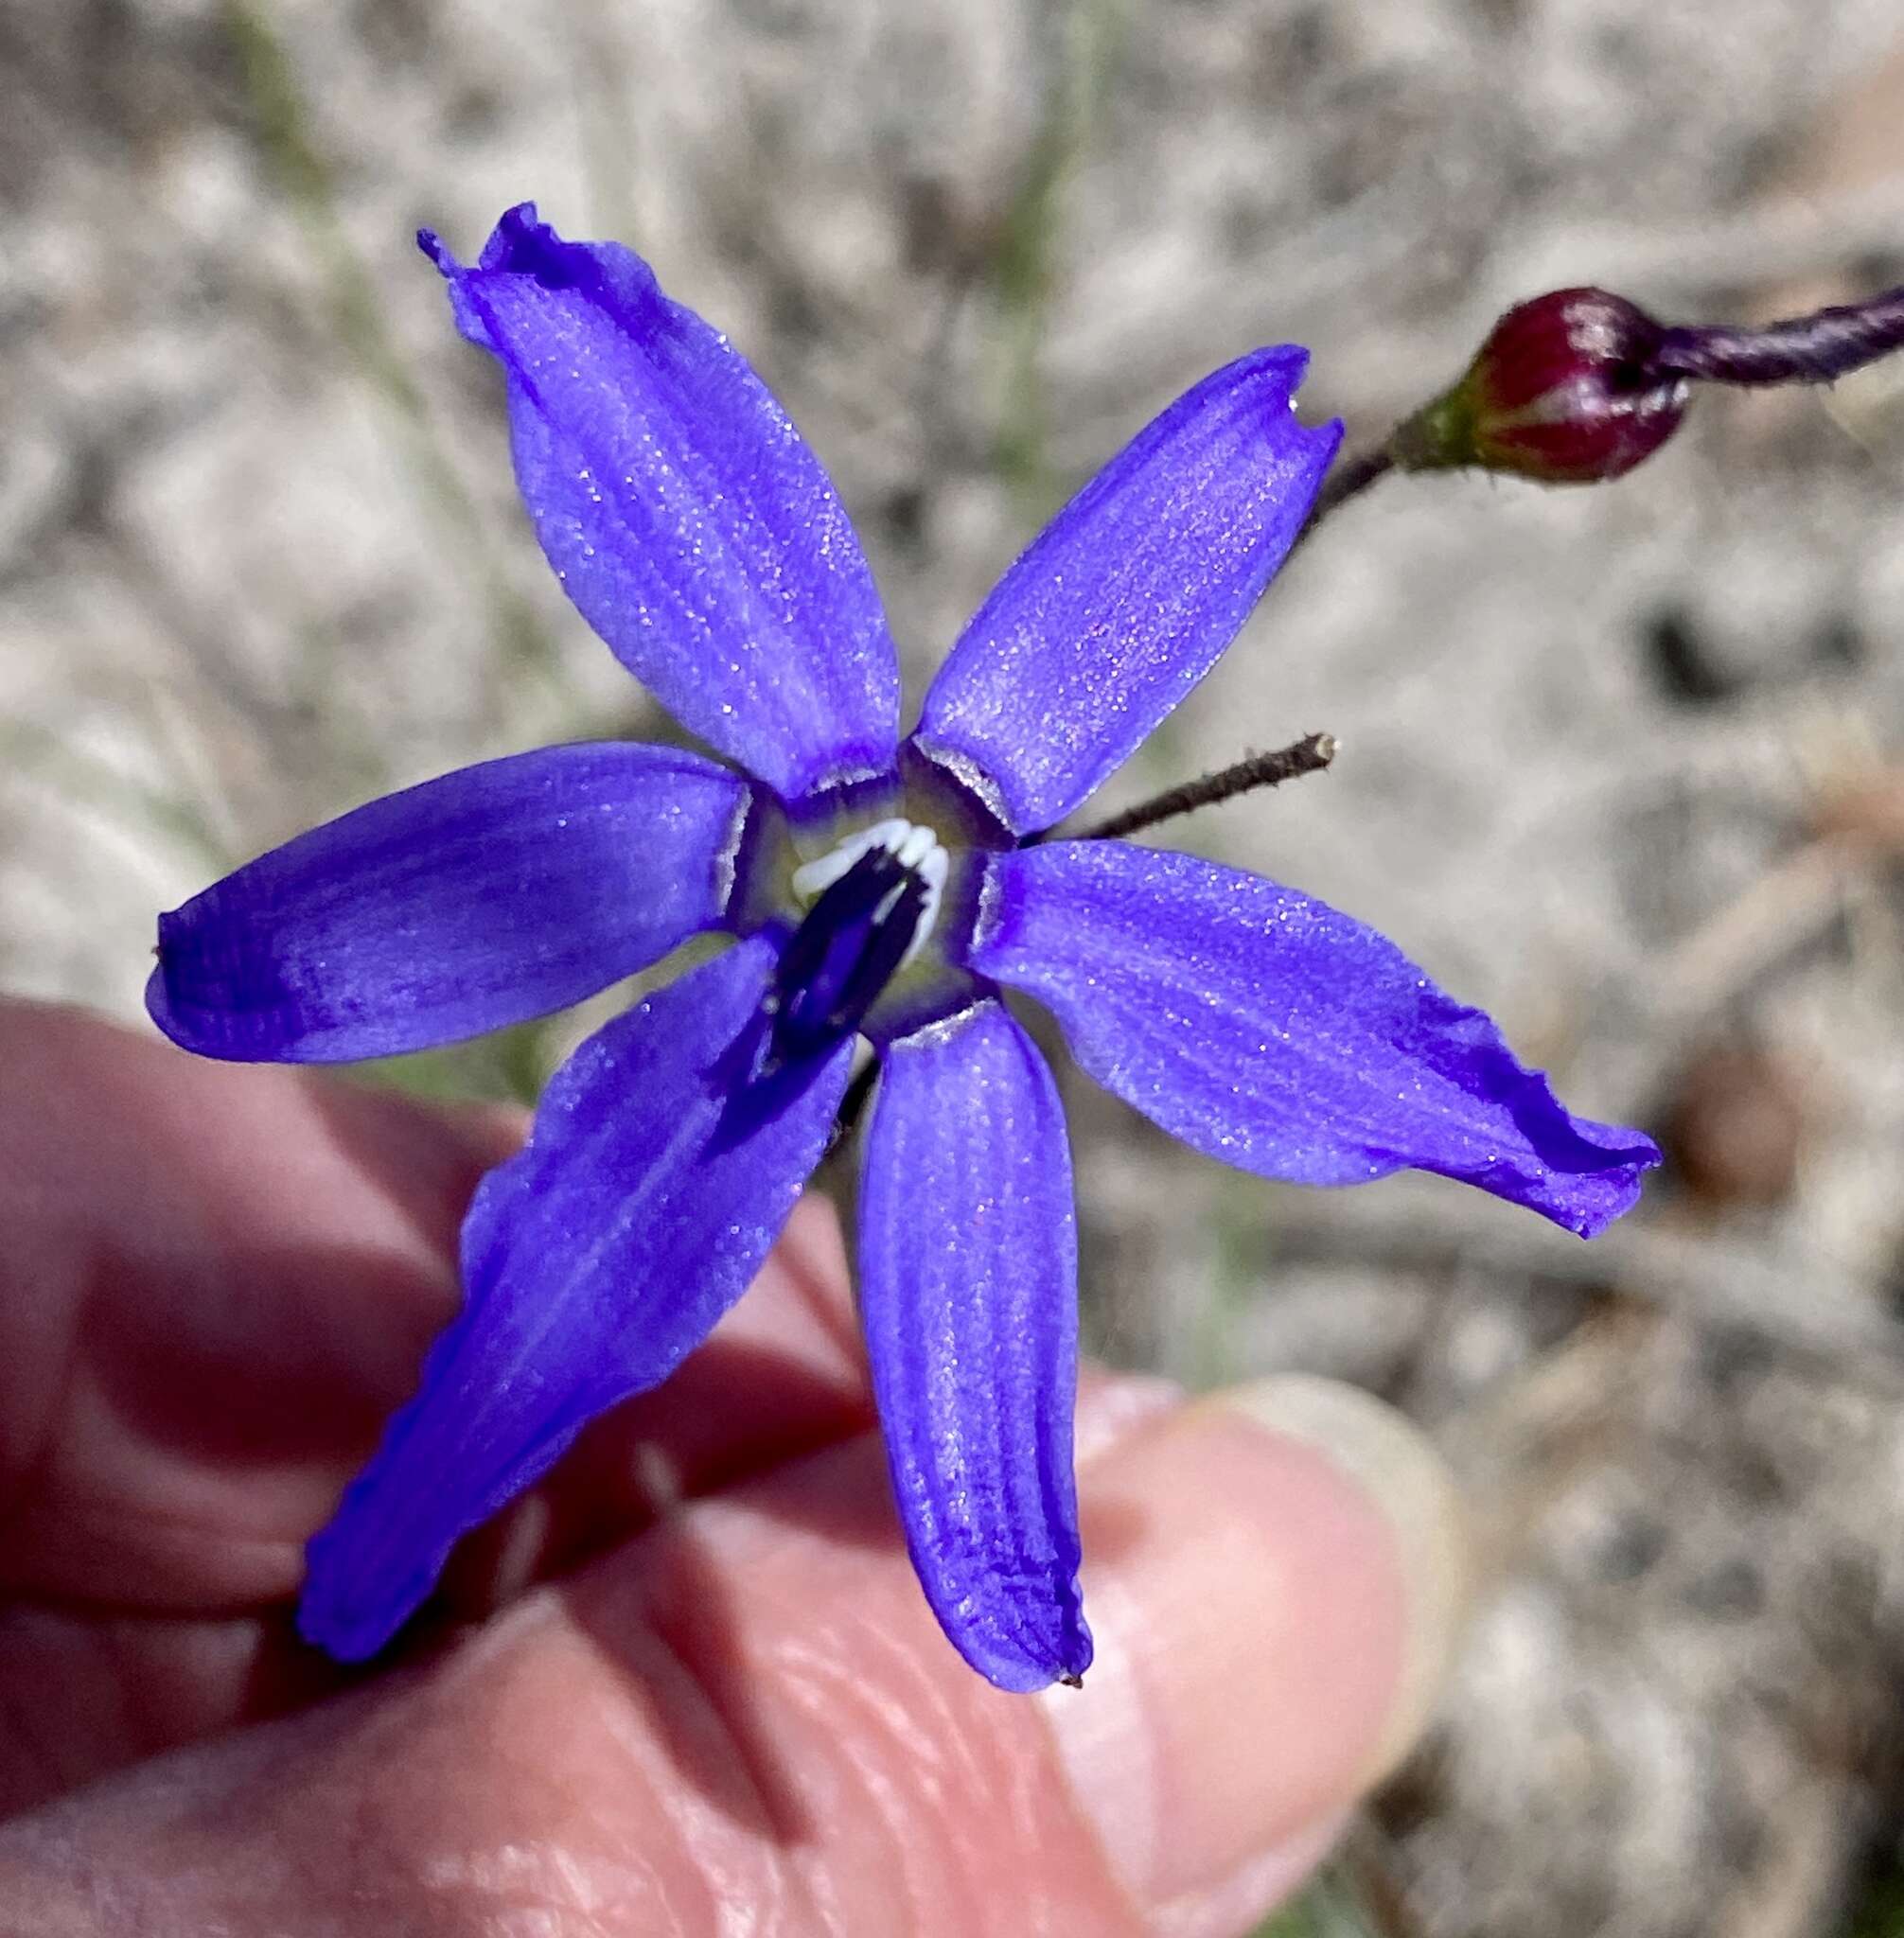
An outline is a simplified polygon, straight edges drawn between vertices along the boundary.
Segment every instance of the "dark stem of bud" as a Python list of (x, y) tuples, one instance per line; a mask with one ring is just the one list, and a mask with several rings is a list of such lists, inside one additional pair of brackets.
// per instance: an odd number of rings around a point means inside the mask
[(1339, 462), (1328, 472), (1309, 515), (1295, 542), (1299, 545), (1328, 516), (1381, 480), (1396, 467), (1394, 456), (1386, 440)]
[(1858, 304), (1833, 307), (1759, 326), (1666, 326), (1647, 361), (1657, 372), (1736, 385), (1767, 385), (1789, 382), (1829, 382), (1904, 346), (1904, 286)]
[(1275, 752), (1253, 755), (1227, 767), (1174, 788), (1066, 838), (1095, 839), (1122, 837), (1188, 813), (1329, 767), (1340, 745), (1331, 733), (1313, 733)]

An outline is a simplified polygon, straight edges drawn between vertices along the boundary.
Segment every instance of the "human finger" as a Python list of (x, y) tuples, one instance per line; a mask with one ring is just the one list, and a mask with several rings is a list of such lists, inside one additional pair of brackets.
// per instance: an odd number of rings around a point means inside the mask
[[(70, 1008), (0, 1002), (0, 1224), (9, 1240), (0, 1262), (0, 1589), (124, 1607), (220, 1612), (294, 1591), (304, 1544), (411, 1388), (428, 1342), (455, 1308), (455, 1232), (478, 1177), (520, 1139), (518, 1113), (438, 1106), (320, 1073), (206, 1063)], [(864, 1423), (865, 1406), (837, 1231), (820, 1205), (799, 1213), (786, 1248), (678, 1389), (641, 1403), (592, 1444), (600, 1465), (623, 1471), (638, 1448), (685, 1494)], [(593, 1474), (576, 1497), (608, 1499)]]
[(671, 1518), (560, 1590), (538, 1593), (442, 1658), (298, 1718), (186, 1753), (0, 1833), (0, 1905), (61, 1906), (109, 1887), (150, 1929), (353, 1926), (474, 1933), (529, 1916), (549, 1938), (726, 1930), (740, 1914), (781, 1933), (1020, 1934), (1024, 1931), (1210, 1938), (1239, 1932), (1317, 1856), (1344, 1809), (1398, 1757), (1421, 1723), (1454, 1630), (1461, 1586), (1459, 1520), (1440, 1468), (1414, 1432), (1368, 1400), (1319, 1382), (1281, 1382), (1138, 1418), (1083, 1466), (1086, 1594), (1100, 1652), (1084, 1688), (1029, 1700), (990, 1689), (947, 1648), (911, 1579), (871, 1436), (832, 1448)]

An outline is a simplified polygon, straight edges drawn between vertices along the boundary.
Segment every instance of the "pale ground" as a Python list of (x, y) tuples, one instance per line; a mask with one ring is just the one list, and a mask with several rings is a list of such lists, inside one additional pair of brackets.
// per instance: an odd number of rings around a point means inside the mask
[[(1556, 283), (1599, 279), (1676, 318), (1766, 314), (1904, 278), (1904, 50), (1893, 0), (1190, 0), (591, 4), (591, 0), (284, 0), (266, 36), (212, 0), (0, 0), (0, 982), (136, 1014), (153, 915), (237, 859), (398, 780), (570, 733), (656, 731), (656, 716), (562, 602), (512, 502), (491, 368), (456, 341), (410, 232), (426, 220), (472, 253), (502, 205), (530, 194), (565, 228), (628, 238), (753, 354), (839, 478), (881, 575), (915, 687), (1037, 519), (1186, 382), (1254, 343), (1294, 338), (1315, 350), (1306, 407), (1370, 436), (1450, 373), (1507, 302)], [(1309, 545), (1222, 668), (1109, 797), (1117, 800), (1317, 728), (1345, 741), (1335, 772), (1178, 832), (1373, 919), (1558, 1073), (1575, 1105), (1657, 1127), (1699, 1104), (1708, 1166), (1783, 1110), (1798, 1122), (1796, 1166), (1755, 1204), (1657, 1190), (1638, 1218), (1593, 1249), (1436, 1180), (1307, 1195), (1225, 1176), (1073, 1084), (1090, 1314), (1110, 1351), (1200, 1381), (1284, 1365), (1338, 1371), (1385, 1391), (1439, 1434), (1472, 1477), (1491, 1573), (1444, 1725), (1360, 1839), (1361, 1918), (1392, 1932), (1767, 1938), (1843, 1930), (1894, 1852), (1904, 1643), (1904, 382), (1878, 376), (1825, 397), (1706, 398), (1687, 434), (1631, 481), (1588, 494), (1441, 479), (1384, 486)], [(1765, 1052), (1780, 1071), (1715, 1102), (1711, 1045)]]

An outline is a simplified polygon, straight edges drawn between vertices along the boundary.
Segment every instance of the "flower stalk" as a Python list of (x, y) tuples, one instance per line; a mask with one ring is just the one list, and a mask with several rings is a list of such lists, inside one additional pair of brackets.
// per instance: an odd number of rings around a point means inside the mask
[(1340, 748), (1334, 735), (1323, 732), (1308, 735), (1276, 751), (1251, 755), (1230, 766), (1171, 789), (1067, 838), (1086, 839), (1122, 838), (1185, 814), (1329, 767)]
[(1829, 307), (1756, 327), (1675, 326), (1665, 329), (1652, 360), (1656, 369), (1699, 380), (1740, 386), (1765, 386), (1795, 382), (1830, 383), (1904, 346), (1904, 285), (1858, 304)]
[(1339, 462), (1328, 474), (1301, 537), (1305, 537), (1332, 512), (1368, 489), (1394, 469), (1397, 460), (1389, 442), (1356, 452)]

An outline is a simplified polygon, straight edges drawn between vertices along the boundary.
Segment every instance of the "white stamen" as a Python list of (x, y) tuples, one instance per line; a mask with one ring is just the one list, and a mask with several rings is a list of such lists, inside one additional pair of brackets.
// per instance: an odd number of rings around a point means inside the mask
[(873, 825), (855, 834), (830, 853), (794, 870), (790, 883), (793, 893), (804, 907), (810, 907), (825, 890), (841, 878), (861, 856), (876, 846), (895, 853), (912, 825), (903, 819), (891, 819)]
[[(858, 832), (829, 853), (794, 870), (789, 881), (794, 895), (803, 908), (808, 908), (865, 854), (876, 848), (885, 850), (921, 883), (925, 894), (918, 925), (900, 967), (911, 961), (933, 931), (949, 874), (949, 857), (932, 826), (891, 817)], [(903, 884), (890, 890), (873, 912), (875, 924), (888, 919), (903, 892)]]
[(935, 833), (929, 826), (914, 824), (894, 852), (899, 864), (910, 871), (916, 871), (938, 844)]

